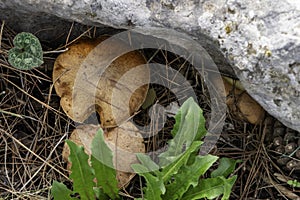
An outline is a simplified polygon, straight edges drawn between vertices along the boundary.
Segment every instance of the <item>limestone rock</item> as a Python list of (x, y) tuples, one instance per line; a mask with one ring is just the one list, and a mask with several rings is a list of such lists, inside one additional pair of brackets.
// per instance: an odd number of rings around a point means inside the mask
[(300, 130), (300, 109), (299, 105), (300, 87), (300, 5), (298, 0), (266, 0), (262, 1), (242, 0), (203, 0), (199, 1), (189, 0), (184, 1), (174, 0), (146, 0), (142, 1), (128, 0), (109, 0), (105, 1), (89, 0), (82, 1), (72, 0), (9, 0), (0, 0), (1, 19), (6, 19), (8, 24), (15, 27), (19, 30), (23, 27), (30, 31), (37, 30), (28, 28), (35, 25), (32, 21), (42, 25), (49, 24), (61, 26), (57, 17), (53, 23), (51, 15), (91, 25), (107, 25), (118, 28), (131, 28), (136, 26), (149, 27), (166, 27), (187, 33), (199, 42), (221, 66), (228, 66), (225, 61), (224, 56), (233, 67), (237, 76), (242, 82), (248, 93), (264, 107), (267, 111), (289, 127)]

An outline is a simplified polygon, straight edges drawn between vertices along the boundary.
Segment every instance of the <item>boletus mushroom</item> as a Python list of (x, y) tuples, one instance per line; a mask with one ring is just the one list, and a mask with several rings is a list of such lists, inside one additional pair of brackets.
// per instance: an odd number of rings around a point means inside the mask
[[(126, 120), (135, 112), (139, 109), (146, 97), (148, 89), (149, 78), (149, 70), (146, 64), (145, 58), (137, 51), (132, 51), (118, 57), (107, 67), (102, 65), (106, 58), (110, 53), (118, 50), (124, 48), (125, 44), (121, 41), (115, 39), (109, 42), (105, 49), (98, 48), (101, 42), (109, 37), (102, 37), (94, 40), (88, 39), (81, 39), (69, 46), (69, 50), (59, 55), (55, 62), (53, 72), (53, 80), (55, 89), (57, 93), (61, 98), (60, 103), (65, 113), (75, 122), (84, 122), (90, 115), (96, 111), (100, 115), (101, 127), (114, 127)], [(85, 77), (88, 73), (94, 77)], [(97, 72), (101, 72), (98, 77)]]
[[(145, 148), (142, 137), (138, 130), (132, 123), (128, 121), (132, 114), (137, 111), (144, 101), (147, 95), (150, 73), (144, 57), (137, 51), (131, 51), (121, 55), (109, 62), (107, 67), (104, 63), (109, 55), (127, 48), (123, 42), (116, 39), (111, 40), (103, 49), (103, 42), (109, 37), (102, 37), (97, 39), (81, 39), (69, 46), (69, 50), (59, 55), (55, 62), (53, 72), (53, 80), (55, 89), (57, 93), (61, 98), (60, 103), (63, 110), (73, 121), (82, 123), (91, 116), (94, 112), (98, 112), (100, 119), (100, 126), (90, 124), (85, 124), (77, 127), (70, 136), (70, 140), (79, 145), (83, 145), (87, 154), (91, 155), (91, 143), (97, 131), (101, 127), (105, 130), (104, 135), (105, 140), (113, 152), (114, 156), (113, 164), (117, 171), (117, 176), (119, 187), (124, 187), (134, 175), (131, 168), (131, 164), (138, 162), (135, 153), (145, 153)], [(69, 149), (66, 144), (63, 151), (63, 156), (66, 161), (69, 155)], [(96, 48), (101, 44), (102, 48)], [(69, 167), (72, 163), (68, 163)]]

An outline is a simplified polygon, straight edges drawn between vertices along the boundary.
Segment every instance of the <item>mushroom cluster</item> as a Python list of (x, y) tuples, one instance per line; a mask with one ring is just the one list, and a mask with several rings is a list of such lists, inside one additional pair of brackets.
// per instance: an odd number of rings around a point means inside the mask
[[(149, 77), (150, 72), (146, 65), (146, 61), (142, 54), (137, 51), (131, 51), (116, 58), (108, 67), (100, 65), (106, 59), (103, 55), (124, 47), (124, 43), (115, 39), (111, 41), (105, 52), (101, 51), (96, 47), (110, 37), (105, 36), (97, 39), (80, 39), (69, 46), (67, 51), (59, 55), (55, 62), (53, 72), (53, 80), (56, 93), (61, 97), (60, 104), (66, 115), (74, 121), (82, 124), (73, 131), (69, 139), (78, 144), (84, 146), (86, 154), (91, 155), (91, 142), (99, 128), (103, 128), (105, 141), (113, 152), (114, 156), (114, 166), (117, 171), (117, 177), (119, 184), (119, 188), (125, 186), (130, 180), (134, 174), (130, 166), (134, 163), (138, 162), (135, 153), (141, 153), (145, 152), (145, 148), (141, 134), (134, 124), (127, 120), (140, 108), (146, 97), (148, 89)], [(102, 71), (101, 75), (91, 83), (85, 84), (91, 80), (90, 78), (82, 79), (82, 73), (90, 70), (95, 67), (97, 71)], [(96, 112), (100, 115), (100, 125), (86, 124), (83, 122)], [(63, 156), (66, 161), (69, 155), (69, 150), (66, 144), (63, 152)], [(82, 82), (83, 88), (75, 87)], [(141, 65), (145, 67), (136, 67)]]

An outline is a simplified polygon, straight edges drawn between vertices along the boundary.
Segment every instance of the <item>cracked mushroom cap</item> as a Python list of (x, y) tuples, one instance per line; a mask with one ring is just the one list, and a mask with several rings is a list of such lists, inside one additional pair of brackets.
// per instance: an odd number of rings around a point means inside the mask
[[(108, 146), (113, 152), (113, 162), (114, 166), (117, 171), (118, 188), (126, 187), (126, 186), (134, 176), (135, 174), (131, 168), (131, 164), (138, 163), (138, 160), (135, 154), (138, 153), (145, 153), (145, 146), (143, 142), (143, 138), (136, 127), (130, 122), (126, 122), (119, 127), (114, 128), (108, 131), (104, 132), (104, 138)], [(95, 136), (96, 132), (99, 130), (100, 126), (88, 124), (79, 126), (73, 131), (69, 139), (78, 145), (83, 146), (86, 153), (90, 156), (91, 154), (91, 145), (92, 141)], [(68, 160), (70, 153), (69, 147), (65, 143), (63, 151), (63, 158), (68, 164), (68, 168), (70, 170), (71, 164)]]
[(79, 122), (83, 122), (92, 114), (97, 111), (100, 117), (102, 127), (115, 127), (127, 119), (140, 108), (146, 97), (148, 89), (149, 77), (149, 70), (146, 64), (145, 58), (137, 51), (132, 51), (118, 57), (106, 68), (102, 64), (111, 52), (114, 52), (121, 48), (126, 48), (122, 42), (115, 39), (110, 42), (105, 49), (100, 51), (97, 46), (109, 37), (102, 37), (98, 39), (81, 39), (69, 46), (69, 50), (59, 55), (55, 62), (53, 72), (53, 80), (55, 89), (57, 93), (61, 98), (60, 103), (65, 113), (74, 121)]

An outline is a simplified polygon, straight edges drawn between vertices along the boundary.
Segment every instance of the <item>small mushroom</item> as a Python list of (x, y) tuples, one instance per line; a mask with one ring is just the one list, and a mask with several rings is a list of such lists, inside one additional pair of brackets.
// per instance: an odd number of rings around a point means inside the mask
[(230, 110), (236, 118), (243, 120), (246, 120), (252, 124), (259, 124), (263, 119), (265, 115), (265, 112), (263, 108), (245, 91), (240, 90), (229, 82), (228, 79), (223, 80), (226, 92), (227, 98), (226, 103)]
[(294, 170), (295, 170), (299, 171), (300, 169), (300, 162), (296, 160), (293, 160), (289, 161), (286, 165), (287, 169), (291, 171)]
[(279, 146), (283, 144), (283, 140), (282, 137), (278, 136), (279, 137), (275, 137), (273, 140), (273, 144), (275, 147)]
[(297, 146), (297, 144), (293, 142), (290, 143), (285, 146), (285, 153), (288, 154), (292, 153), (296, 150)]
[[(74, 121), (83, 123), (94, 111), (99, 112), (102, 127), (114, 127), (121, 123), (130, 117), (133, 113), (137, 111), (144, 101), (147, 95), (149, 79), (149, 70), (146, 64), (145, 58), (137, 51), (132, 51), (120, 56), (112, 61), (112, 63), (106, 68), (101, 63), (106, 60), (105, 56), (117, 51), (119, 49), (127, 49), (126, 45), (122, 42), (116, 39), (112, 40), (104, 52), (97, 49), (99, 44), (109, 37), (103, 37), (94, 40), (88, 39), (81, 39), (69, 46), (69, 50), (59, 55), (55, 62), (53, 72), (53, 80), (55, 89), (57, 93), (61, 98), (61, 105), (66, 114)], [(88, 72), (95, 78), (85, 77)], [(137, 66), (144, 66), (138, 68)]]
[[(111, 129), (111, 130), (104, 132), (104, 138), (106, 143), (113, 152), (113, 162), (114, 166), (117, 171), (118, 188), (126, 187), (126, 186), (134, 176), (135, 174), (131, 168), (131, 164), (138, 163), (135, 153), (145, 153), (145, 146), (143, 142), (143, 139), (137, 128), (130, 122), (126, 122), (119, 127)], [(85, 152), (89, 155), (91, 155), (91, 143), (97, 131), (99, 130), (100, 126), (87, 124), (79, 126), (73, 131), (69, 139), (75, 143), (84, 147)], [(70, 170), (71, 164), (68, 160), (70, 153), (69, 147), (65, 143), (63, 151), (63, 158), (68, 164), (67, 168)]]
[(282, 154), (285, 152), (285, 147), (282, 145), (280, 145), (275, 148), (275, 152), (281, 155)]

